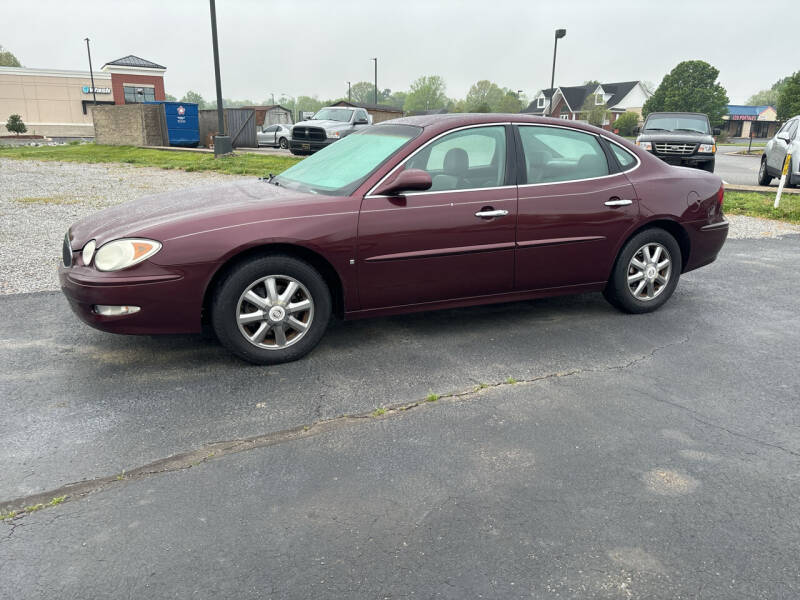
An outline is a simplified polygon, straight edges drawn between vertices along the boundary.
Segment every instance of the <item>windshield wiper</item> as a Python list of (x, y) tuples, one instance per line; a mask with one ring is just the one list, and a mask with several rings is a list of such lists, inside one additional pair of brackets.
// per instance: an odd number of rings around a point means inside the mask
[(276, 186), (281, 186), (281, 185), (277, 180), (277, 176), (271, 173), (266, 177), (259, 177), (259, 180), (268, 183), (272, 184)]
[(693, 132), (701, 134), (707, 133), (703, 131), (690, 128), (677, 128), (673, 131), (684, 131)]
[(645, 126), (644, 131), (670, 131), (672, 130), (661, 128), (652, 128), (646, 127)]

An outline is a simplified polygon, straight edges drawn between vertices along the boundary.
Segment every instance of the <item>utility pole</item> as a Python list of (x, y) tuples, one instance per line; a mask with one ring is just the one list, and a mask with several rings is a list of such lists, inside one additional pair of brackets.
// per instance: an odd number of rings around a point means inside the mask
[(374, 104), (377, 105), (378, 103), (378, 98), (377, 75), (377, 57), (370, 59), (374, 61)]
[(349, 81), (347, 82), (348, 86), (348, 102), (351, 102), (351, 82)]
[(548, 107), (548, 116), (552, 115), (553, 102), (554, 96), (554, 78), (556, 59), (557, 45), (558, 39), (565, 37), (566, 33), (566, 29), (556, 29), (555, 32), (555, 37), (554, 50), (552, 70), (551, 79), (551, 96), (550, 101)]
[(92, 88), (93, 102), (94, 107), (97, 105), (96, 96), (96, 92), (95, 83), (93, 77), (93, 70), (90, 49), (89, 39), (88, 36), (85, 40), (86, 44), (90, 70), (90, 79)]
[(215, 74), (218, 120), (218, 133), (214, 138), (214, 153), (216, 157), (233, 152), (230, 137), (225, 135), (224, 114), (221, 86), (217, 30), (215, 4), (215, 0), (210, 0), (210, 7), (212, 38)]

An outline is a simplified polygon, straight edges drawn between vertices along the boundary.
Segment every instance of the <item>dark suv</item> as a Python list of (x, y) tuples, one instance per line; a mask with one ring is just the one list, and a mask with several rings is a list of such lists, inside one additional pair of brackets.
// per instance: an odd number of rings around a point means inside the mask
[(710, 172), (714, 172), (716, 147), (707, 115), (699, 113), (665, 112), (649, 113), (635, 143), (669, 164), (699, 168)]

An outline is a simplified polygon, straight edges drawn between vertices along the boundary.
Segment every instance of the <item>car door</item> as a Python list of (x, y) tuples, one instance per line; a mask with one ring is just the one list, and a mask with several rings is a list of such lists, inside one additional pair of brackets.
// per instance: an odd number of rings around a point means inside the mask
[(781, 171), (788, 151), (788, 147), (795, 134), (797, 131), (798, 119), (791, 119), (779, 130), (772, 142), (771, 146), (767, 151), (767, 164), (769, 168), (776, 176), (780, 176)]
[(467, 127), (441, 135), (420, 148), (397, 168), (425, 169), (432, 177), (433, 185), (429, 190), (392, 197), (366, 195), (363, 201), (358, 226), (358, 271), (360, 301), (363, 309), (415, 304), (509, 292), (513, 289), (514, 246), (517, 198), (507, 161), (514, 160), (508, 126), (498, 125)]
[[(638, 167), (639, 161), (635, 156), (618, 146), (602, 141), (594, 134), (566, 127), (538, 125), (519, 125), (518, 129), (524, 160), (522, 167), (527, 183), (519, 185), (519, 206), (515, 276), (515, 289), (520, 290), (546, 289), (595, 283), (607, 280), (622, 236), (635, 222), (638, 216), (638, 204), (635, 191), (622, 170)], [(619, 152), (626, 165), (622, 168), (613, 151)]]

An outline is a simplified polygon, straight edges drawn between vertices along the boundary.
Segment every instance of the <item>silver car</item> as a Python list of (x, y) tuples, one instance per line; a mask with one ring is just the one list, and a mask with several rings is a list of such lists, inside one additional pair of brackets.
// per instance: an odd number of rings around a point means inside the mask
[(291, 126), (284, 124), (277, 124), (273, 125), (264, 125), (257, 133), (257, 142), (259, 147), (266, 146), (279, 147), (283, 149), (288, 149), (291, 138)]
[(791, 187), (800, 185), (800, 114), (788, 120), (779, 130), (774, 137), (767, 142), (762, 157), (758, 175), (758, 185), (769, 185), (773, 178), (780, 178), (782, 170), (787, 154), (791, 154), (791, 162), (787, 176), (786, 185)]

